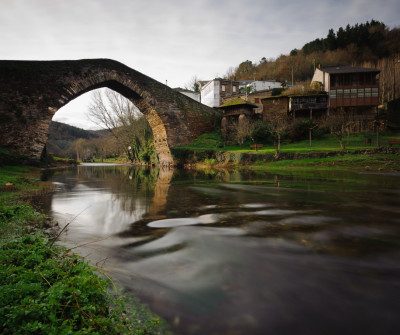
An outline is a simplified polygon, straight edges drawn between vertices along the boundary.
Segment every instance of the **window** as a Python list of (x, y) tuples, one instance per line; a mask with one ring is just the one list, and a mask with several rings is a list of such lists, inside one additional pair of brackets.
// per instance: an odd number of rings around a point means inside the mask
[(372, 97), (378, 97), (378, 88), (372, 88)]
[(330, 98), (332, 99), (336, 99), (336, 90), (330, 90)]
[(339, 99), (343, 98), (343, 89), (338, 89), (337, 92), (337, 98)]
[(344, 98), (350, 98), (350, 89), (344, 89)]
[(357, 93), (358, 98), (364, 98), (364, 89), (358, 89), (358, 95)]
[(351, 98), (357, 98), (357, 89), (351, 89)]
[(236, 90), (236, 86), (233, 86), (233, 91), (235, 94)]
[(365, 88), (365, 97), (371, 97), (371, 88)]
[(222, 90), (224, 93), (226, 89), (225, 85), (222, 85)]
[(255, 103), (260, 103), (260, 99), (259, 98), (255, 98)]

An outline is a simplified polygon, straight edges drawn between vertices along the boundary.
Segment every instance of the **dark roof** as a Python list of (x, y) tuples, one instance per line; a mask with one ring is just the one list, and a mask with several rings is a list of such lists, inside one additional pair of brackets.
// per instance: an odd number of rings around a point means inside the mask
[(246, 105), (250, 106), (254, 108), (258, 108), (258, 106), (252, 103), (247, 101), (240, 98), (236, 98), (236, 99), (231, 100), (218, 107), (219, 108), (231, 107), (232, 106)]
[(320, 92), (300, 94), (286, 94), (284, 91), (283, 93), (279, 95), (262, 98), (261, 100), (267, 100), (283, 98), (287, 98), (302, 97), (314, 97), (327, 96), (327, 92), (322, 91)]
[(373, 72), (378, 73), (381, 71), (376, 69), (370, 68), (355, 67), (347, 66), (329, 66), (331, 67), (326, 67), (320, 68), (321, 71), (326, 72), (332, 74), (352, 73), (358, 73)]

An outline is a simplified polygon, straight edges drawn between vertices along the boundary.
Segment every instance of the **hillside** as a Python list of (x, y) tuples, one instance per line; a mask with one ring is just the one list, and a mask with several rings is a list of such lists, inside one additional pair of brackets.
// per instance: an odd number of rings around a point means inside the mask
[(67, 153), (73, 142), (81, 138), (85, 139), (89, 139), (103, 137), (108, 135), (108, 131), (104, 130), (99, 130), (95, 131), (91, 130), (86, 130), (55, 121), (52, 121), (50, 127), (50, 134), (46, 144), (46, 148), (48, 153), (53, 154), (59, 156), (67, 156)]
[[(337, 30), (330, 29), (326, 37), (316, 39), (307, 43), (300, 49), (293, 49), (289, 55), (281, 55), (275, 59), (269, 59), (263, 58), (257, 63), (247, 60), (235, 67), (229, 69), (224, 78), (237, 80), (258, 79), (274, 79), (278, 81), (291, 83), (293, 78), (293, 84), (310, 81), (316, 67), (321, 66), (347, 65), (377, 68), (381, 71), (380, 78), (380, 98), (382, 103), (393, 99), (393, 78), (394, 68), (396, 68), (396, 77), (400, 79), (400, 64), (395, 67), (393, 60), (400, 59), (400, 28), (389, 29), (383, 22), (373, 20), (362, 24), (348, 25)], [(400, 85), (396, 85), (396, 95), (400, 96)]]

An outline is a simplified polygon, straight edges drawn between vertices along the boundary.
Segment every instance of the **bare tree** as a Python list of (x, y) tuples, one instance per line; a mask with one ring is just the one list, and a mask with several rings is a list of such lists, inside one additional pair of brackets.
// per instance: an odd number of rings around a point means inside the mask
[(287, 130), (289, 123), (289, 121), (288, 116), (286, 111), (270, 111), (268, 115), (268, 119), (267, 120), (269, 123), (271, 131), (278, 141), (277, 148), (277, 152), (279, 152), (281, 147), (281, 137), (283, 133)]
[(120, 147), (127, 155), (131, 162), (140, 161), (140, 156), (141, 148), (147, 145), (150, 138), (152, 138), (152, 131), (146, 119), (132, 102), (121, 95), (111, 90), (106, 89), (104, 93), (100, 91), (94, 91), (92, 95), (92, 101), (89, 107), (88, 118), (93, 122), (105, 129), (109, 130), (111, 134), (115, 137)]
[(199, 77), (196, 75), (195, 75), (186, 83), (184, 88), (188, 90), (190, 90), (199, 93), (200, 91), (200, 86), (198, 82), (200, 81)]
[(241, 150), (243, 144), (246, 139), (251, 138), (254, 128), (254, 123), (243, 115), (241, 115), (237, 121), (233, 121), (230, 125), (230, 129), (233, 135), (234, 140), (238, 142), (240, 146)]
[(331, 133), (336, 136), (340, 144), (342, 150), (345, 150), (345, 146), (343, 142), (343, 138), (346, 132), (349, 133), (351, 127), (354, 123), (351, 113), (346, 111), (344, 108), (339, 108), (339, 109), (330, 113), (323, 122), (323, 126), (329, 129)]

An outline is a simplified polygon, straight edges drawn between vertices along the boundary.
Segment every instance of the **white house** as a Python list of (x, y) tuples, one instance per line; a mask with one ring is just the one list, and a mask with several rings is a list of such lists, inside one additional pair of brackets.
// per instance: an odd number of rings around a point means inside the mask
[(243, 81), (243, 84), (241, 83), (240, 87), (251, 87), (251, 92), (263, 91), (267, 90), (271, 90), (274, 88), (281, 88), (281, 82), (278, 82), (274, 80), (270, 80), (254, 81), (255, 80), (250, 81), (246, 80), (248, 81)]
[(198, 92), (193, 91), (180, 88), (176, 88), (175, 90), (184, 95), (189, 97), (198, 102), (200, 102), (201, 98), (200, 93)]
[(237, 81), (228, 80), (217, 78), (206, 83), (201, 85), (201, 103), (211, 107), (216, 107), (220, 106), (223, 102), (223, 98), (238, 94), (239, 90), (239, 82)]

